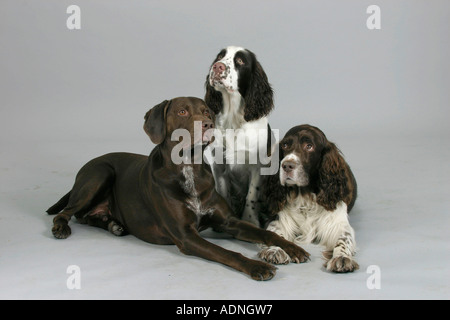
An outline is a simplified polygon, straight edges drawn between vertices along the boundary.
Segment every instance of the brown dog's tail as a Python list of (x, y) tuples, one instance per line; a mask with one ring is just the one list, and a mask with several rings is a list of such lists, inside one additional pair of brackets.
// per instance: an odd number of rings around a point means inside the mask
[(53, 215), (57, 214), (63, 209), (67, 206), (70, 197), (70, 193), (72, 192), (68, 192), (67, 194), (60, 199), (57, 203), (52, 206), (46, 211), (49, 215)]

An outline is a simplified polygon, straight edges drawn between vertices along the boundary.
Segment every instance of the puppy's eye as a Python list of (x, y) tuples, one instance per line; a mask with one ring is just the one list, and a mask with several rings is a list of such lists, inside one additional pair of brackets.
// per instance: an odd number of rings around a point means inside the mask
[(205, 110), (203, 114), (206, 116), (209, 116), (210, 114), (211, 113), (207, 110)]
[(237, 58), (236, 60), (237, 64), (242, 65), (244, 65), (245, 64), (243, 60), (241, 58)]
[(314, 150), (314, 146), (310, 143), (309, 143), (305, 145), (305, 150), (309, 151), (313, 151)]
[(185, 110), (183, 109), (179, 111), (178, 110), (178, 115), (181, 116), (187, 116), (188, 114), (189, 113)]
[(289, 146), (289, 144), (287, 143), (282, 143), (281, 145), (282, 149), (287, 149)]
[(220, 60), (224, 58), (224, 56), (225, 55), (221, 54), (219, 56), (218, 54), (217, 60)]

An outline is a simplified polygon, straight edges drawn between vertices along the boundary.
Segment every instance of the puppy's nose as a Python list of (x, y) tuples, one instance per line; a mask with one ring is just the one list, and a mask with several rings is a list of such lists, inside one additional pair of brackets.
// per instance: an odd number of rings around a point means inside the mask
[(288, 173), (295, 169), (297, 166), (298, 165), (294, 162), (290, 161), (285, 161), (284, 163), (283, 161), (282, 167), (285, 172)]
[(224, 64), (220, 62), (216, 62), (213, 66), (213, 71), (217, 74), (219, 74), (226, 70), (226, 68), (225, 64)]
[(202, 127), (203, 131), (207, 131), (206, 130), (214, 128), (214, 124), (211, 120), (207, 120), (202, 122)]

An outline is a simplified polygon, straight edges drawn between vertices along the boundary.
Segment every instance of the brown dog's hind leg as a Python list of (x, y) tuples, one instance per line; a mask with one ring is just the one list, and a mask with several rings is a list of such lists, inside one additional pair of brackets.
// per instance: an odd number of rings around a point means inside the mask
[(108, 231), (117, 236), (121, 236), (126, 234), (125, 228), (117, 221), (113, 218), (111, 213), (109, 204), (109, 200), (105, 200), (96, 206), (88, 212), (85, 216), (81, 218), (76, 218), (80, 223), (89, 224), (87, 225), (98, 227)]
[(52, 232), (56, 239), (65, 239), (71, 234), (71, 230), (68, 224), (72, 216), (74, 215), (78, 218), (84, 217), (89, 211), (103, 200), (108, 198), (114, 179), (114, 173), (111, 167), (98, 162), (98, 160), (94, 160), (88, 163), (79, 171), (74, 185), (70, 193), (70, 197), (67, 205), (62, 212), (55, 216), (53, 220), (54, 226), (53, 224)]
[(67, 214), (64, 212), (60, 212), (53, 220), (54, 226), (53, 224), (52, 232), (55, 238), (60, 239), (64, 239), (68, 237), (71, 233), (71, 228), (67, 225), (71, 218), (71, 213)]

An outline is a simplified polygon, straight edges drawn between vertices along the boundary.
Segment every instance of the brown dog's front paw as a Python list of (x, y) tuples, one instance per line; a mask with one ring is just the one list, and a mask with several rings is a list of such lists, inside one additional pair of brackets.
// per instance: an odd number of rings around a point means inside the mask
[(53, 229), (52, 227), (52, 232), (55, 238), (60, 239), (66, 239), (71, 234), (71, 230), (69, 226), (66, 224), (54, 224)]
[(359, 269), (359, 267), (358, 263), (354, 260), (348, 257), (344, 256), (337, 256), (339, 257), (334, 257), (325, 264), (325, 267), (330, 271), (337, 273), (343, 273), (352, 272), (358, 269)]
[(288, 264), (291, 260), (290, 256), (282, 249), (280, 247), (272, 246), (271, 247), (267, 247), (261, 250), (258, 255), (259, 257), (260, 258), (270, 263), (275, 264)]
[(303, 263), (310, 259), (310, 254), (302, 248), (292, 243), (286, 247), (283, 247), (283, 249), (289, 256), (291, 260), (291, 262), (298, 263)]
[(250, 272), (249, 274), (253, 280), (264, 281), (272, 279), (275, 276), (276, 272), (276, 267), (267, 263), (256, 261), (255, 261), (250, 268)]

